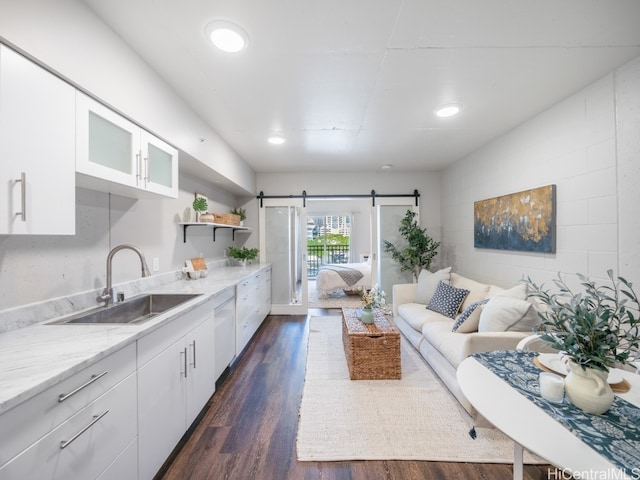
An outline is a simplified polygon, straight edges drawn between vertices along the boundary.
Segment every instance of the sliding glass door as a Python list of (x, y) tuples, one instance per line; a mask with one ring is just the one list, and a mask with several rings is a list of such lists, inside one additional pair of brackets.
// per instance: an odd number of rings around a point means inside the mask
[[(407, 271), (401, 273), (399, 264), (393, 260), (390, 254), (385, 252), (383, 241), (387, 240), (398, 247), (404, 246), (405, 242), (399, 232), (400, 223), (408, 209), (418, 213), (418, 208), (411, 199), (394, 198), (390, 199), (376, 199), (376, 206), (372, 208), (371, 220), (372, 224), (372, 250), (374, 254), (372, 260), (372, 285), (378, 284), (386, 294), (387, 302), (391, 303), (392, 288), (393, 284), (412, 283), (413, 279), (412, 273)], [(415, 220), (419, 221), (418, 215)]]
[(272, 306), (271, 313), (276, 314), (307, 314), (307, 276), (306, 253), (306, 214), (301, 201), (294, 199), (265, 199), (259, 214), (260, 222), (260, 261), (272, 263)]

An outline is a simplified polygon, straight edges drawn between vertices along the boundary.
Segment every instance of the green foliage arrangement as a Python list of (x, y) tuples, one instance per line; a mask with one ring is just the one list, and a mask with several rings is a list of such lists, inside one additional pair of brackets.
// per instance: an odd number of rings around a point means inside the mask
[(205, 198), (201, 197), (197, 197), (193, 202), (192, 206), (195, 211), (200, 212), (206, 212), (208, 207), (207, 201)]
[(239, 260), (253, 260), (257, 257), (259, 250), (256, 248), (248, 248), (246, 247), (238, 248), (231, 246), (227, 248), (229, 257)]
[(559, 293), (552, 293), (535, 284), (530, 278), (525, 279), (529, 289), (529, 296), (536, 298), (547, 307), (540, 310), (538, 314), (542, 320), (535, 328), (538, 334), (554, 348), (564, 352), (574, 363), (606, 372), (617, 363), (624, 364), (635, 359), (640, 345), (640, 304), (631, 284), (622, 277), (614, 278), (612, 270), (607, 270), (612, 285), (597, 286), (592, 280), (581, 274), (577, 275), (585, 292), (574, 293), (558, 273), (558, 279), (554, 279), (554, 283), (558, 289)]
[(245, 209), (238, 207), (234, 207), (234, 208), (230, 213), (240, 216), (240, 220), (243, 221), (247, 218), (246, 215), (246, 209)]
[(416, 281), (422, 269), (428, 269), (433, 259), (437, 254), (440, 243), (436, 241), (426, 233), (427, 228), (420, 228), (415, 218), (417, 213), (407, 209), (405, 216), (401, 221), (399, 232), (406, 241), (407, 245), (403, 247), (397, 247), (389, 241), (384, 240), (384, 246), (385, 252), (390, 253), (393, 260), (399, 262), (401, 266), (401, 271), (411, 271)]

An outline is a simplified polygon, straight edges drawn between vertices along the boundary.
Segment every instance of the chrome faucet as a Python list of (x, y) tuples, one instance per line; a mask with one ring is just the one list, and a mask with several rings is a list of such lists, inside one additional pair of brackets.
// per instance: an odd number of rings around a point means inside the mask
[(136, 246), (124, 244), (115, 247), (110, 251), (107, 257), (107, 271), (106, 286), (102, 293), (97, 299), (98, 302), (104, 302), (106, 306), (112, 304), (113, 300), (112, 275), (112, 260), (114, 255), (119, 251), (125, 249), (129, 249), (135, 252), (139, 257), (141, 264), (141, 276), (146, 277), (151, 275), (143, 253)]

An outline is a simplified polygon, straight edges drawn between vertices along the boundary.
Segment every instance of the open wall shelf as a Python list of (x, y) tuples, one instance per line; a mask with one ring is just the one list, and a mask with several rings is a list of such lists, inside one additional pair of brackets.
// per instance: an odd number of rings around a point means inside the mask
[(251, 229), (247, 227), (224, 224), (213, 223), (205, 222), (182, 222), (178, 224), (183, 227), (183, 242), (186, 243), (187, 231), (188, 227), (194, 226), (199, 227), (207, 227), (212, 228), (213, 236), (213, 241), (215, 241), (216, 230), (221, 229), (232, 229), (232, 239), (235, 240), (235, 232), (245, 232), (250, 233)]

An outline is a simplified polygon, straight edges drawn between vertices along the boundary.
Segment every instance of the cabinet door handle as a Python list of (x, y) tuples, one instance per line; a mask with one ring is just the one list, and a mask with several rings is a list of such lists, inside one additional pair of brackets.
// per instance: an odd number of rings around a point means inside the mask
[(64, 449), (77, 439), (81, 435), (89, 429), (109, 412), (109, 410), (107, 410), (102, 413), (98, 415), (93, 416), (93, 420), (74, 435), (68, 440), (60, 442), (60, 449)]
[(21, 183), (21, 211), (14, 214), (17, 216), (21, 216), (21, 220), (26, 223), (26, 173), (21, 171), (21, 178), (14, 181), (17, 183)]
[(144, 158), (145, 174), (144, 178), (145, 184), (145, 188), (149, 181), (149, 158), (148, 156)]
[(108, 373), (108, 371), (105, 371), (99, 374), (93, 374), (89, 380), (72, 391), (66, 394), (60, 394), (58, 398), (58, 402), (63, 402), (83, 389), (87, 387)]
[(194, 347), (193, 348), (193, 363), (191, 363), (191, 365), (195, 370), (196, 366), (196, 341), (194, 340), (190, 346)]
[(136, 155), (136, 186), (140, 186), (139, 185), (142, 179), (141, 153), (139, 151)]
[(184, 358), (182, 362), (184, 367), (184, 371), (182, 372), (181, 370), (181, 374), (183, 374), (186, 379), (187, 375), (187, 348), (183, 348), (185, 349), (180, 353), (182, 358), (183, 355), (184, 357)]

